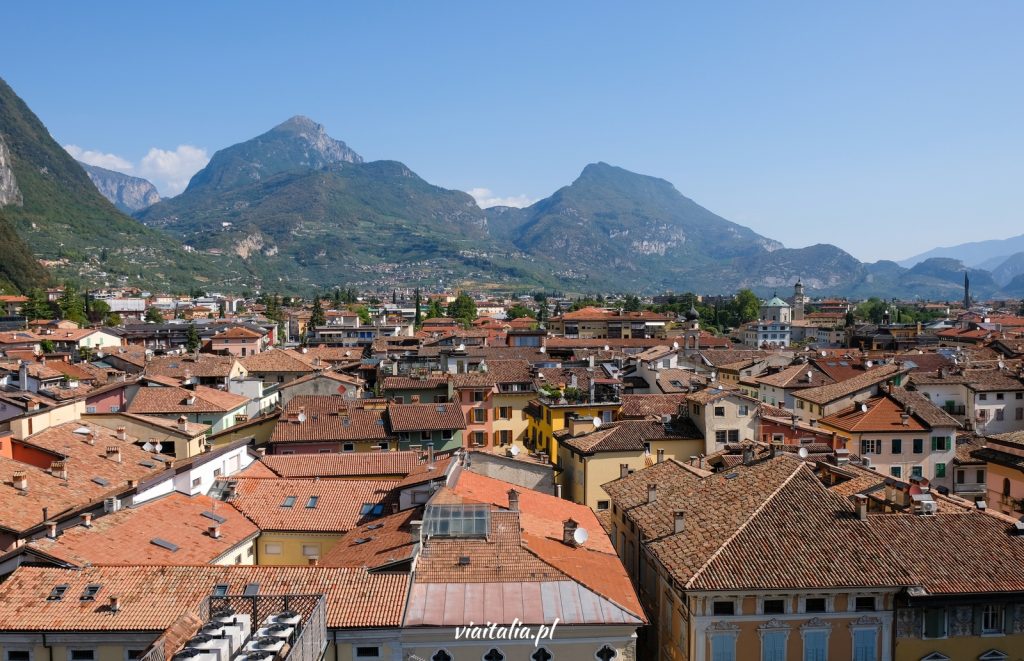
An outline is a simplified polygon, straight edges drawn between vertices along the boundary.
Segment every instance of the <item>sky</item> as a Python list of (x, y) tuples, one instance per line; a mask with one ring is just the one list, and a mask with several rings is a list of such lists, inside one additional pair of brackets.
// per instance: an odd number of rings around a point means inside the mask
[(529, 204), (572, 182), (587, 163), (602, 161), (671, 181), (680, 192), (720, 215), (793, 247), (832, 242), (864, 261), (904, 258), (938, 245), (1007, 237), (1024, 231), (1024, 84), (1023, 2), (1013, 1), (715, 2), (307, 2), (72, 3), (18, 2), (4, 9), (5, 34), (0, 43), (0, 74), (41, 118), (57, 141), (83, 160), (151, 179), (164, 195), (176, 194), (216, 150), (258, 135), (294, 114), (308, 115), (369, 160), (399, 159), (432, 184), (468, 191), (483, 204)]

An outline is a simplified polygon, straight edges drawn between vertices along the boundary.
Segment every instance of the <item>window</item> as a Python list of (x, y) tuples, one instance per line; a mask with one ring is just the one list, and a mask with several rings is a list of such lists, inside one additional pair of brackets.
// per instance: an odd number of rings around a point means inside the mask
[(825, 630), (807, 630), (803, 632), (803, 661), (827, 661), (828, 638), (829, 632)]
[(530, 655), (530, 661), (551, 661), (554, 657), (545, 647), (541, 647), (534, 652), (534, 653)]
[(310, 558), (319, 557), (320, 553), (320, 544), (302, 544), (302, 553), (304, 557)]
[(454, 430), (444, 430), (441, 434), (441, 438), (445, 441), (451, 441), (454, 435)]
[(602, 510), (609, 510), (609, 500), (598, 500), (597, 503), (597, 510), (601, 511)]
[(923, 439), (913, 439), (913, 454), (919, 454), (923, 453)]
[(28, 650), (18, 650), (8, 649), (6, 653), (6, 661), (31, 661), (31, 652)]
[(981, 628), (983, 634), (990, 634), (1003, 633), (1004, 629), (1003, 618), (1004, 611), (1002, 606), (991, 604), (986, 604), (982, 610), (982, 621)]
[(923, 467), (919, 466), (913, 466), (911, 472), (911, 478), (923, 478)]
[(985, 473), (985, 469), (976, 469), (976, 482), (979, 484), (983, 484), (986, 482)]
[(445, 650), (438, 650), (435, 654), (431, 656), (431, 661), (453, 661), (453, 657)]
[(855, 610), (859, 612), (868, 611), (876, 611), (876, 599), (872, 596), (855, 597)]
[(932, 447), (933, 451), (948, 451), (951, 447), (951, 439), (948, 437), (932, 437)]
[(609, 410), (601, 411), (601, 418), (603, 423), (611, 423), (613, 420), (613, 411)]
[(101, 584), (88, 584), (85, 588), (80, 598), (80, 601), (95, 601), (96, 596), (99, 592), (101, 588)]
[(741, 416), (747, 416), (749, 413), (749, 409), (748, 405), (744, 404), (743, 405), (739, 405), (738, 410), (738, 414)]
[(501, 651), (496, 648), (492, 648), (482, 657), (483, 661), (504, 661), (506, 657)]
[(762, 651), (761, 654), (761, 661), (786, 661), (786, 644), (788, 635), (788, 631), (784, 630), (762, 631), (761, 640)]
[(485, 423), (487, 420), (487, 410), (483, 408), (474, 408), (473, 411), (473, 423)]
[(978, 399), (981, 401), (986, 401), (987, 399), (987, 394), (985, 393), (981, 393), (980, 395), (979, 393)]
[(395, 404), (404, 404), (404, 397), (402, 396), (395, 396), (392, 398)]
[(319, 496), (314, 495), (309, 497), (306, 503), (305, 508), (311, 509), (316, 507), (319, 499)]
[(826, 598), (820, 597), (816, 597), (814, 598), (809, 598), (805, 599), (805, 605), (804, 612), (809, 613), (822, 613), (827, 611), (827, 602)]
[(1004, 409), (1000, 408), (995, 410), (995, 420), (998, 421), (1002, 421), (1004, 418)]
[(736, 657), (736, 636), (729, 634), (719, 634), (711, 636), (711, 661), (735, 661)]
[(355, 658), (376, 659), (380, 658), (380, 648), (376, 646), (357, 646), (355, 650)]
[(87, 406), (86, 408), (86, 412), (90, 414), (92, 414), (96, 413), (96, 407), (94, 406)]
[(512, 445), (512, 430), (502, 430), (498, 432), (499, 445)]
[(484, 402), (484, 391), (480, 390), (474, 390), (472, 394), (472, 402)]
[(432, 440), (432, 431), (420, 431), (420, 440), (423, 442), (428, 442)]
[(264, 554), (269, 555), (280, 555), (282, 552), (282, 543), (268, 543), (270, 542), (264, 544)]
[(191, 485), (193, 488), (200, 487), (202, 483), (202, 477), (200, 476), (201, 477), (197, 477), (192, 480)]
[(877, 629), (871, 628), (859, 628), (853, 630), (853, 661), (877, 661)]
[(512, 407), (508, 406), (504, 406), (498, 408), (498, 415), (499, 419), (506, 420), (512, 420)]
[(1016, 410), (1015, 415), (1015, 419), (1019, 421), (1024, 419), (1024, 407), (1017, 407)]
[(715, 407), (714, 408), (714, 416), (717, 417), (725, 417), (725, 407), (721, 406), (717, 406)]
[(1019, 392), (1015, 393), (1015, 399), (1019, 400), (1024, 399), (1024, 392)]
[(894, 454), (902, 454), (902, 439), (895, 438), (897, 439), (892, 439), (891, 444), (891, 452)]
[(728, 438), (730, 443), (739, 443), (739, 430), (728, 430)]
[(763, 602), (763, 607), (762, 609), (764, 614), (785, 614), (785, 599), (765, 599)]
[(996, 399), (1000, 401), (1004, 400), (1004, 393), (997, 393), (996, 395)]
[(944, 478), (946, 475), (946, 463), (936, 463), (935, 468), (935, 478)]
[(902, 468), (899, 466), (892, 466), (890, 469), (890, 473), (892, 477), (898, 478), (902, 478)]
[(71, 649), (69, 652), (69, 657), (70, 661), (94, 661), (95, 657), (95, 651), (91, 649)]
[(946, 612), (944, 608), (926, 608), (924, 614), (924, 638), (946, 638)]
[(716, 443), (721, 444), (725, 444), (727, 441), (727, 434), (725, 430), (715, 430), (715, 437)]
[(728, 600), (715, 600), (713, 603), (713, 614), (718, 616), (735, 615), (735, 602)]
[(877, 454), (881, 454), (881, 441), (876, 439), (862, 439), (860, 442), (860, 455)]
[(286, 496), (281, 505), (282, 508), (291, 508), (294, 506), (298, 496), (290, 495), (291, 496)]

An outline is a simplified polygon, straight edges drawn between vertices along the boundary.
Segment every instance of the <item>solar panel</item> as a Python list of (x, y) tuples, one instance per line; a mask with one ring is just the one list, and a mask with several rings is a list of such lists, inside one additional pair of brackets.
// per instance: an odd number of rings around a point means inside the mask
[(154, 538), (150, 540), (152, 544), (156, 545), (162, 548), (175, 552), (179, 549), (179, 546), (169, 541), (165, 540), (161, 538)]
[(215, 513), (210, 511), (205, 511), (201, 513), (201, 516), (205, 517), (214, 521), (217, 523), (221, 524), (226, 522), (226, 518)]

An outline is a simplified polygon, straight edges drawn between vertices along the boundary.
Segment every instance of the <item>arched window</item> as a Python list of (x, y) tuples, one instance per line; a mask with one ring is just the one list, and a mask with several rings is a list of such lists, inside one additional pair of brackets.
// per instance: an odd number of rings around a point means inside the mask
[(1004, 478), (1003, 483), (1002, 495), (1009, 498), (1011, 488), (1011, 484), (1009, 478)]
[(431, 657), (431, 661), (453, 661), (453, 657), (445, 650), (443, 649), (438, 651)]
[(482, 657), (483, 661), (502, 661), (506, 658), (504, 654), (499, 650), (495, 648), (492, 648)]
[(613, 659), (617, 658), (618, 654), (614, 649), (607, 645), (605, 645), (595, 653), (595, 658), (601, 661), (610, 661)]
[(529, 657), (533, 661), (550, 661), (553, 659), (553, 655), (544, 647), (540, 647)]

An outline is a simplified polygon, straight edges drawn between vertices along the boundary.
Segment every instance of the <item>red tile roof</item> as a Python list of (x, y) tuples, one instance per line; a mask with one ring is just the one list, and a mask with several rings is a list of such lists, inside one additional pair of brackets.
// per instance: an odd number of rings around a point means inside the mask
[(274, 473), (282, 477), (359, 477), (374, 476), (405, 477), (423, 463), (421, 451), (380, 451), (376, 452), (328, 453), (282, 455), (267, 455), (260, 460)]
[(190, 389), (178, 387), (156, 386), (139, 388), (127, 408), (129, 413), (148, 414), (163, 414), (228, 413), (244, 406), (250, 401), (247, 397), (203, 386), (196, 385)]
[[(394, 489), (399, 482), (395, 480), (290, 479), (280, 478), (237, 478), (236, 497), (230, 502), (262, 530), (287, 531), (345, 532), (373, 517), (360, 513), (364, 504), (384, 504), (384, 512), (390, 512), (391, 505), (398, 502)], [(284, 507), (290, 497), (295, 499), (290, 507)], [(313, 497), (317, 499), (314, 507), (308, 507)]]
[(391, 429), (396, 432), (401, 432), (431, 430), (457, 430), (466, 428), (466, 422), (460, 405), (456, 403), (432, 404), (392, 404), (388, 405), (387, 410)]
[[(354, 400), (339, 396), (301, 395), (291, 398), (274, 429), (270, 439), (270, 443), (340, 441), (344, 440), (359, 441), (363, 440), (376, 441), (388, 439), (391, 435), (385, 424), (385, 408), (367, 407), (368, 400)], [(300, 422), (300, 413), (306, 418)]]

